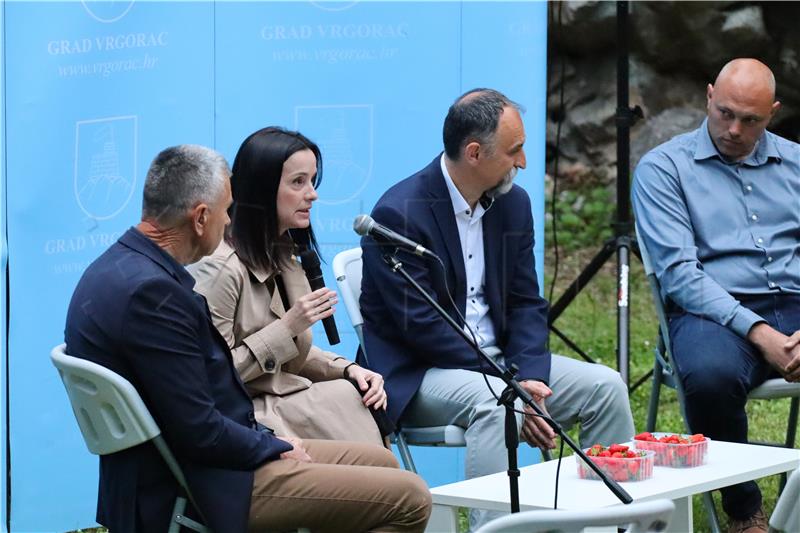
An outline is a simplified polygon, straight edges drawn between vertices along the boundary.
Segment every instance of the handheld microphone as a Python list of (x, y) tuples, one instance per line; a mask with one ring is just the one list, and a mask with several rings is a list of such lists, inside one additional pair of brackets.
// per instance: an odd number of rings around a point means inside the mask
[(356, 233), (362, 236), (369, 236), (380, 243), (391, 245), (411, 252), (417, 255), (431, 258), (438, 259), (438, 256), (429, 250), (405, 237), (379, 224), (372, 217), (362, 214), (355, 218), (353, 228)]
[[(316, 253), (313, 249), (306, 249), (300, 253), (301, 264), (307, 278), (312, 291), (315, 291), (324, 287), (325, 285), (320, 265), (320, 260)], [(337, 345), (340, 341), (333, 314), (328, 317), (321, 320), (330, 345)]]

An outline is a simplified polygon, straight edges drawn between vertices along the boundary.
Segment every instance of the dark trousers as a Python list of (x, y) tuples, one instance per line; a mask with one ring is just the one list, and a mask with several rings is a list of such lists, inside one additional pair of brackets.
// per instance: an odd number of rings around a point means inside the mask
[[(672, 344), (673, 359), (684, 389), (686, 414), (691, 432), (701, 433), (714, 440), (746, 443), (748, 439), (748, 422), (745, 410), (748, 393), (767, 379), (780, 376), (765, 360), (754, 345), (725, 326), (693, 314), (678, 311), (670, 314), (669, 328)], [(766, 320), (776, 330), (789, 335), (800, 328), (800, 295), (775, 294), (754, 296), (736, 296), (740, 302)], [(743, 519), (753, 515), (761, 506), (761, 494), (755, 482), (751, 481), (722, 489), (722, 502), (724, 511), (734, 519)]]

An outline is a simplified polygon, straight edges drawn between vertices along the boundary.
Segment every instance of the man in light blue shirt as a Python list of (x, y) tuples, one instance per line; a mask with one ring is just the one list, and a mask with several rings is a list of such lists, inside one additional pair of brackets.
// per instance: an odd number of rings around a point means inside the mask
[[(648, 251), (668, 309), (674, 362), (686, 394), (686, 412), (690, 429), (721, 441), (747, 442), (746, 400), (748, 392), (770, 377), (782, 376), (788, 381), (800, 381), (800, 155), (800, 146), (765, 130), (781, 103), (775, 100), (775, 78), (768, 67), (755, 59), (735, 59), (723, 67), (714, 84), (707, 87), (707, 118), (697, 130), (676, 137), (646, 154), (635, 169), (632, 199), (643, 247)], [(731, 531), (746, 532), (766, 531), (759, 490), (754, 481), (723, 489), (723, 507), (732, 520)]]

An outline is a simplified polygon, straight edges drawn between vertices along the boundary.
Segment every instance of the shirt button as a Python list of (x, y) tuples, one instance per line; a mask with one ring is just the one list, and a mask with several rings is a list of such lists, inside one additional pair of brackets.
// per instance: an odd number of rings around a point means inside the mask
[(474, 256), (471, 254), (470, 254), (468, 255), (468, 259), (470, 259)]
[(470, 291), (474, 291), (474, 287), (470, 287)]
[(769, 282), (769, 286), (770, 288), (774, 288), (775, 287), (775, 283), (773, 282)]
[(753, 221), (757, 221), (758, 220), (758, 216), (756, 214), (754, 214), (750, 216)]
[(746, 188), (747, 191), (750, 192), (752, 191), (752, 185), (747, 185)]
[(773, 261), (773, 257), (771, 256), (770, 256), (767, 258), (768, 262), (772, 262)]
[(762, 244), (763, 242), (763, 238), (758, 238), (757, 241), (758, 244)]
[(470, 210), (467, 210), (465, 211), (466, 215), (470, 215), (471, 214)]

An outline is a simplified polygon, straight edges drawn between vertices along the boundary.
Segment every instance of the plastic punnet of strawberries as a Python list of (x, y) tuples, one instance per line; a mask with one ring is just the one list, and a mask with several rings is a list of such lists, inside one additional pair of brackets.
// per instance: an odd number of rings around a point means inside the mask
[[(597, 444), (585, 451), (590, 460), (613, 479), (617, 481), (638, 481), (650, 478), (653, 472), (654, 452), (643, 450), (635, 450), (626, 445), (616, 444), (607, 447)], [(579, 477), (583, 479), (599, 479), (599, 476), (580, 458), (577, 462)]]
[(645, 432), (634, 436), (634, 444), (637, 450), (651, 450), (655, 452), (655, 465), (679, 468), (697, 467), (705, 463), (708, 446), (708, 438), (701, 434), (689, 435), (685, 434), (653, 433)]

